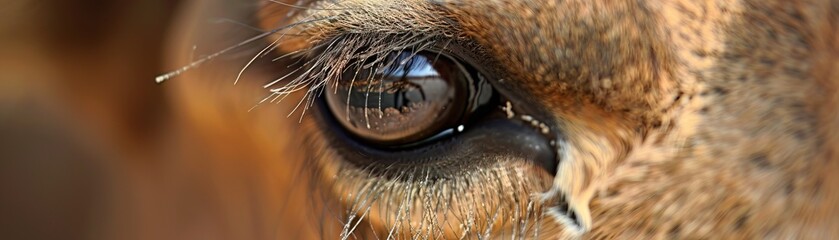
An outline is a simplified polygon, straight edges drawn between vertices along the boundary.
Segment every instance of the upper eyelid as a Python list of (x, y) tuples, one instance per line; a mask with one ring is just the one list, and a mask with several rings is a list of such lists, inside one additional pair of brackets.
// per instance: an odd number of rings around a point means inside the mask
[(418, 33), (429, 35), (444, 35), (452, 38), (457, 33), (454, 21), (450, 20), (439, 6), (433, 3), (422, 0), (402, 1), (363, 1), (352, 0), (335, 2), (327, 1), (310, 1), (306, 7), (295, 8), (291, 18), (286, 18), (285, 23), (279, 26), (282, 27), (296, 24), (296, 26), (277, 34), (294, 34), (308, 37), (310, 43), (329, 38), (342, 33), (374, 33), (385, 34)]
[[(299, 14), (293, 14), (286, 24), (280, 24), (280, 28), (291, 25), (293, 26), (270, 36), (271, 45), (264, 49), (282, 53), (292, 53), (304, 62), (299, 75), (285, 82), (286, 75), (265, 85), (272, 94), (265, 99), (281, 98), (299, 90), (307, 91), (301, 101), (311, 102), (311, 94), (317, 94), (318, 89), (339, 80), (339, 74), (346, 68), (350, 58), (358, 60), (371, 53), (373, 57), (381, 57), (383, 53), (399, 50), (421, 50), (426, 43), (432, 44), (436, 41), (448, 42), (459, 37), (456, 25), (440, 6), (420, 0), (406, 1), (389, 1), (352, 0), (339, 2), (325, 7), (314, 3), (310, 9), (299, 9)], [(284, 39), (278, 39), (284, 37), (289, 33), (293, 35)]]

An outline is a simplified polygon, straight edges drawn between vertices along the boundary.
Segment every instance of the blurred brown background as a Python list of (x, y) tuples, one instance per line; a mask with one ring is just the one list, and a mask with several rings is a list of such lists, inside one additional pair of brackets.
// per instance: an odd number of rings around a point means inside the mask
[[(298, 225), (280, 222), (280, 209), (253, 209), (257, 206), (273, 206), (288, 199), (289, 165), (275, 161), (256, 161), (283, 153), (282, 142), (263, 141), (273, 134), (292, 131), (266, 121), (260, 125), (252, 121), (277, 113), (270, 110), (244, 117), (224, 118), (232, 113), (243, 113), (264, 95), (242, 94), (255, 91), (258, 82), (242, 86), (219, 88), (212, 84), (196, 85), (195, 76), (211, 76), (231, 80), (236, 69), (178, 77), (179, 83), (154, 84), (154, 77), (184, 63), (172, 56), (207, 54), (256, 33), (246, 26), (256, 4), (251, 1), (198, 1), (154, 0), (132, 1), (96, 0), (68, 1), (44, 0), (7, 0), (0, 6), (0, 216), (0, 239), (270, 239)], [(227, 28), (232, 30), (211, 32), (236, 36), (224, 42), (210, 36), (203, 42), (192, 40), (196, 50), (190, 53), (189, 44), (171, 44), (183, 34), (196, 39), (202, 30), (187, 23), (191, 21), (206, 25), (211, 29)], [(244, 58), (252, 55), (252, 50), (244, 49), (213, 62), (239, 67)], [(195, 98), (221, 97), (244, 99), (229, 105), (196, 103)], [(208, 152), (225, 144), (212, 139), (228, 139), (248, 146)], [(196, 95), (182, 97), (188, 88), (195, 88)]]
[(161, 88), (152, 83), (153, 76), (162, 71), (163, 48), (167, 30), (180, 1), (167, 0), (147, 1), (110, 1), (106, 0), (54, 1), (17, 0), (4, 2), (0, 12), (0, 160), (0, 222), (0, 232), (5, 239), (65, 239), (92, 238), (92, 228), (104, 213), (106, 199), (109, 195), (110, 163), (142, 156), (127, 157), (126, 153), (144, 151), (146, 140), (155, 137), (166, 110)]

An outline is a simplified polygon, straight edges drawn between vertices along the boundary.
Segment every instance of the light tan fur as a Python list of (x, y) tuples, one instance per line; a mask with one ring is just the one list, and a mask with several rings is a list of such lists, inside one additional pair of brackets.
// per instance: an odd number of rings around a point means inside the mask
[[(66, 216), (53, 227), (31, 230), (60, 229), (64, 238), (125, 239), (251, 239), (384, 238), (390, 233), (400, 238), (509, 238), (512, 233), (524, 238), (647, 239), (829, 239), (839, 236), (839, 53), (839, 2), (834, 0), (774, 1), (601, 0), (525, 1), (340, 0), (336, 1), (261, 1), (229, 3), (185, 2), (169, 24), (156, 30), (167, 37), (160, 55), (150, 55), (139, 48), (149, 36), (113, 33), (101, 47), (54, 44), (46, 40), (9, 41), (11, 55), (28, 57), (0, 59), (0, 70), (12, 73), (12, 81), (0, 81), (4, 124), (19, 143), (55, 142), (56, 159), (85, 159), (62, 172), (27, 164), (34, 155), (23, 148), (9, 148), (12, 158), (24, 160), (7, 169), (39, 170), (68, 192), (44, 190), (42, 195), (14, 192), (3, 196), (20, 196), (13, 213)], [(287, 118), (307, 93), (305, 87), (277, 103), (256, 104), (271, 94), (263, 85), (298, 67), (291, 58), (270, 62), (270, 58), (307, 48), (348, 33), (360, 33), (353, 40), (405, 33), (476, 41), (506, 75), (504, 79), (543, 108), (565, 137), (557, 150), (558, 172), (549, 173), (520, 157), (495, 157), (493, 164), (470, 168), (448, 182), (436, 183), (379, 177), (344, 161), (329, 139), (330, 133), (300, 108)], [(154, 73), (139, 64), (161, 59), (167, 70), (177, 69), (259, 33), (233, 25), (208, 24), (207, 19), (238, 14), (267, 31), (301, 23), (209, 60), (159, 85), (152, 85)], [(34, 39), (64, 39), (65, 35), (39, 35), (53, 32), (51, 27), (34, 27), (22, 33)], [(40, 182), (39, 175), (3, 174), (15, 182)], [(120, 29), (143, 29), (137, 20), (118, 21)], [(556, 209), (566, 200), (580, 223)], [(48, 26), (54, 23), (15, 11), (25, 20)], [(431, 210), (432, 201), (452, 201), (444, 211)], [(149, 85), (119, 84), (128, 75)], [(467, 211), (495, 211), (499, 214), (475, 214), (462, 218)], [(358, 195), (377, 195), (359, 206)], [(95, 51), (51, 52), (74, 47)], [(406, 211), (393, 210), (382, 206), (411, 206)], [(53, 213), (70, 205), (77, 211)], [(360, 225), (347, 233), (347, 222)], [(285, 80), (267, 88), (284, 87)], [(375, 206), (366, 215), (363, 206)], [(77, 84), (87, 79), (97, 84)]]
[[(543, 198), (564, 194), (582, 221), (582, 229), (574, 232), (585, 237), (659, 238), (726, 236), (736, 238), (776, 238), (837, 236), (836, 191), (825, 184), (834, 163), (836, 116), (836, 35), (837, 5), (830, 1), (773, 2), (753, 1), (721, 2), (660, 1), (631, 2), (621, 1), (445, 1), (439, 2), (343, 1), (312, 4), (317, 8), (333, 8), (338, 10), (309, 10), (299, 15), (310, 18), (337, 16), (334, 21), (295, 28), (306, 37), (293, 40), (285, 52), (342, 32), (384, 31), (397, 33), (412, 31), (470, 37), (485, 46), (512, 75), (512, 80), (549, 107), (567, 135), (570, 149), (566, 149), (551, 190)], [(456, 24), (439, 24), (451, 19)], [(266, 22), (275, 23), (269, 14)]]

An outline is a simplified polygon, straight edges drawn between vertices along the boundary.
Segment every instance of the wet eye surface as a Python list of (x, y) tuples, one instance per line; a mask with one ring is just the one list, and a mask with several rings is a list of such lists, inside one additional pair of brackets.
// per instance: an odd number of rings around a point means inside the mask
[[(549, 130), (552, 123), (535, 121), (538, 119), (549, 119), (533, 99), (519, 95), (513, 86), (501, 84), (502, 74), (498, 64), (490, 62), (468, 43), (446, 44), (442, 47), (433, 46), (417, 52), (409, 47), (371, 53), (370, 49), (383, 49), (377, 46), (353, 47), (355, 53), (344, 55), (334, 54), (335, 49), (325, 48), (323, 54), (331, 54), (329, 59), (346, 59), (335, 78), (322, 89), (315, 118), (321, 126), (330, 148), (344, 160), (377, 176), (388, 177), (402, 177), (414, 174), (442, 179), (496, 165), (500, 162), (516, 159), (540, 166), (549, 173), (556, 172), (554, 141), (558, 134)], [(316, 60), (324, 55), (316, 55)]]
[[(531, 199), (532, 193), (547, 191), (556, 173), (558, 152), (556, 142), (561, 137), (545, 108), (512, 81), (502, 64), (476, 43), (468, 39), (426, 38), (419, 36), (341, 34), (319, 42), (312, 54), (307, 54), (302, 69), (312, 69), (310, 79), (320, 80), (314, 99), (313, 117), (304, 119), (316, 127), (305, 129), (311, 155), (328, 188), (347, 210), (349, 222), (359, 215), (368, 222), (359, 224), (388, 237), (395, 232), (406, 234), (436, 221), (404, 216), (444, 216), (435, 236), (461, 237), (462, 226), (475, 224), (475, 232), (494, 231), (494, 219), (520, 219), (525, 215), (535, 215), (538, 211)], [(376, 212), (358, 212), (365, 205)], [(499, 214), (478, 216), (472, 213), (495, 212)]]
[(344, 71), (337, 85), (324, 95), (329, 108), (341, 126), (360, 140), (379, 147), (394, 148), (423, 144), (452, 135), (465, 129), (475, 117), (487, 112), (496, 98), (494, 91), (484, 75), (475, 68), (448, 54), (432, 51), (424, 51), (416, 52), (405, 51), (391, 53), (384, 57), (376, 60), (353, 64)]

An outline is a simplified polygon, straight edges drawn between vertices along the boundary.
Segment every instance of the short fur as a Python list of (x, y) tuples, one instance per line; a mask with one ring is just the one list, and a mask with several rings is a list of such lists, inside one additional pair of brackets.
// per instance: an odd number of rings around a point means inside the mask
[[(557, 220), (561, 227), (539, 233), (544, 237), (577, 228), (568, 236), (638, 238), (711, 237), (756, 238), (815, 238), (837, 235), (836, 192), (829, 185), (829, 169), (836, 164), (836, 105), (837, 7), (835, 1), (784, 2), (744, 1), (726, 3), (677, 1), (440, 1), (367, 1), (312, 2), (312, 8), (297, 15), (299, 19), (333, 17), (332, 21), (319, 22), (297, 28), (304, 37), (289, 41), (289, 48), (279, 44), (280, 51), (288, 51), (344, 33), (391, 32), (471, 38), (486, 47), (517, 84), (551, 110), (569, 140), (552, 188), (542, 198), (563, 195), (582, 222), (579, 228)], [(341, 157), (331, 156), (321, 164), (337, 164)], [(553, 215), (550, 202), (543, 202), (544, 214)], [(265, 25), (277, 23), (267, 13)], [(268, 3), (266, 9), (289, 6)]]
[[(86, 220), (61, 221), (83, 238), (124, 239), (201, 239), (432, 238), (532, 238), (641, 239), (718, 238), (828, 239), (839, 235), (839, 134), (839, 2), (834, 0), (770, 1), (608, 0), (521, 1), (517, 0), (465, 1), (404, 0), (271, 1), (210, 6), (209, 1), (187, 3), (172, 22), (163, 59), (170, 68), (193, 67), (154, 87), (151, 73), (121, 69), (139, 69), (131, 57), (143, 54), (132, 47), (149, 36), (120, 35), (141, 28), (146, 21), (126, 20), (99, 51), (57, 52), (72, 46), (59, 45), (32, 58), (13, 59), (33, 69), (15, 70), (47, 78), (74, 76), (101, 84), (76, 84), (83, 81), (1, 81), (15, 91), (3, 91), (3, 107), (25, 102), (33, 105), (8, 126), (30, 126), (22, 129), (52, 129), (32, 143), (55, 139), (63, 157), (80, 153), (93, 160), (77, 164), (92, 176), (64, 182), (66, 189), (87, 189), (94, 193), (76, 192), (52, 200), (81, 206)], [(385, 53), (388, 46), (446, 42), (449, 38), (471, 40), (506, 74), (505, 81), (550, 113), (551, 128), (567, 137), (557, 144), (558, 171), (551, 174), (521, 158), (487, 157), (493, 164), (458, 168), (464, 172), (446, 182), (425, 181), (431, 170), (398, 173), (387, 179), (345, 162), (329, 141), (330, 134), (306, 111), (315, 96), (363, 51)], [(208, 24), (206, 20), (235, 12), (257, 21), (261, 32), (240, 25)], [(117, 84), (126, 74), (149, 80), (145, 88)], [(194, 65), (190, 63), (227, 46), (239, 46)], [(34, 204), (19, 211), (33, 215), (47, 209)], [(247, 44), (237, 45), (266, 30), (274, 30)], [(70, 55), (90, 57), (91, 64), (72, 58), (61, 60)], [(44, 26), (31, 32), (53, 33)], [(58, 125), (46, 120), (67, 118)], [(138, 14), (116, 14), (129, 19)], [(13, 131), (23, 137), (33, 132)]]

